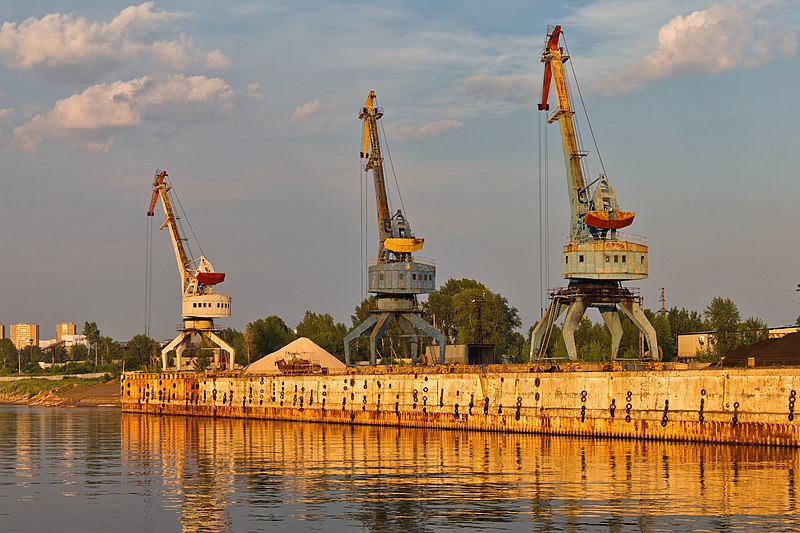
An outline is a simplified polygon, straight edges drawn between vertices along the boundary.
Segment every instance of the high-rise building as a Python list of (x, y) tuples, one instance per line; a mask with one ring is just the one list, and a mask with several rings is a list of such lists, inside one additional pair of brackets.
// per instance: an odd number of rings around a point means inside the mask
[(4, 324), (0, 324), (0, 339), (4, 339), (6, 338), (5, 331), (5, 326)]
[(69, 322), (62, 323), (56, 324), (56, 341), (59, 342), (63, 340), (63, 336), (68, 335), (72, 336), (76, 335), (76, 327), (75, 323)]
[(10, 324), (10, 333), (9, 337), (17, 349), (22, 349), (27, 346), (32, 345), (38, 346), (39, 342), (39, 328), (38, 324), (26, 323)]

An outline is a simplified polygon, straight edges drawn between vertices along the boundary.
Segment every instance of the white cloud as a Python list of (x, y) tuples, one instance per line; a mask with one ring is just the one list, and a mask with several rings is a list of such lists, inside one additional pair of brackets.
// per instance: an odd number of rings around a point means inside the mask
[(529, 103), (535, 98), (536, 92), (534, 88), (536, 82), (530, 76), (510, 75), (500, 76), (496, 75), (479, 74), (468, 77), (464, 82), (464, 90), (467, 95), (482, 103), (490, 103), (496, 101), (503, 101), (516, 104)]
[(114, 141), (114, 137), (110, 137), (105, 141), (92, 141), (88, 142), (86, 147), (89, 152), (98, 153), (104, 154), (108, 152), (110, 148)]
[(321, 102), (319, 98), (296, 107), (291, 117), (291, 121), (298, 122), (303, 121), (308, 119), (321, 110)]
[(422, 126), (418, 126), (391, 124), (386, 127), (389, 133), (394, 137), (400, 139), (413, 139), (417, 140), (425, 138), (434, 137), (450, 129), (459, 128), (463, 126), (463, 121), (445, 119), (426, 124)]
[(246, 90), (247, 96), (254, 99), (258, 99), (262, 98), (260, 90), (260, 83), (252, 83), (247, 86)]
[(714, 74), (741, 68), (756, 68), (781, 56), (795, 55), (798, 31), (786, 27), (781, 21), (780, 3), (771, 1), (758, 2), (741, 7), (739, 2), (733, 1), (714, 5), (704, 10), (695, 11), (688, 15), (675, 17), (659, 29), (657, 48), (648, 55), (621, 68), (596, 85), (618, 93), (638, 89), (650, 82), (674, 76), (690, 74)]
[(39, 18), (29, 18), (20, 23), (4, 22), (0, 27), (0, 59), (10, 68), (18, 70), (42, 70), (53, 76), (69, 79), (72, 69), (78, 68), (83, 75), (96, 76), (140, 56), (150, 56), (162, 65), (179, 72), (194, 64), (214, 69), (229, 67), (230, 61), (220, 50), (204, 53), (196, 49), (190, 39), (181, 34), (165, 39), (157, 40), (152, 36), (165, 22), (186, 17), (184, 13), (158, 10), (154, 2), (146, 2), (140, 5), (126, 7), (109, 22), (96, 22), (70, 14), (49, 14)]
[[(167, 120), (178, 122), (182, 120), (195, 122), (230, 113), (235, 107), (236, 93), (223, 79), (200, 76), (190, 76), (175, 75), (161, 79), (145, 76), (131, 80), (93, 85), (82, 92), (58, 101), (48, 112), (34, 116), (30, 122), (16, 128), (13, 133), (16, 145), (22, 150), (33, 151), (47, 138), (60, 138), (79, 137), (139, 125), (146, 121), (157, 122)], [(94, 151), (103, 145), (93, 139), (87, 146)]]
[(229, 57), (219, 50), (214, 50), (206, 54), (205, 63), (205, 67), (215, 70), (223, 70), (230, 67), (232, 63)]

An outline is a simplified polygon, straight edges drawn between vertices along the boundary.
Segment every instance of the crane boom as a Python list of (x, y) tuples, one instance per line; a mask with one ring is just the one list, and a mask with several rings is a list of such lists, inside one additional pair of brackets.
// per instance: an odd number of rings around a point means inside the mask
[(558, 106), (556, 111), (547, 121), (551, 123), (555, 120), (559, 121), (565, 165), (568, 173), (568, 192), (571, 211), (570, 238), (575, 240), (585, 227), (583, 219), (589, 210), (588, 199), (586, 195), (586, 184), (581, 166), (581, 159), (585, 152), (579, 151), (573, 118), (574, 112), (571, 110), (563, 64), (568, 58), (564, 56), (558, 46), (558, 40), (561, 33), (561, 26), (556, 26), (549, 38), (541, 59), (545, 64), (545, 71), (542, 92), (542, 102), (537, 106), (541, 110), (550, 109), (547, 101), (551, 78), (556, 86), (556, 91)]
[(628, 226), (634, 221), (635, 213), (618, 210), (616, 195), (605, 174), (598, 178), (594, 196), (590, 196), (580, 160), (589, 153), (580, 149), (575, 131), (574, 112), (571, 108), (569, 93), (563, 66), (569, 57), (559, 46), (559, 38), (562, 33), (561, 26), (556, 25), (548, 36), (541, 60), (545, 65), (542, 89), (542, 98), (538, 106), (538, 110), (549, 110), (548, 98), (551, 84), (555, 86), (557, 109), (548, 119), (548, 123), (559, 121), (565, 165), (568, 175), (568, 194), (571, 213), (569, 242), (578, 242), (595, 236), (604, 230), (614, 230)]
[(388, 202), (378, 131), (377, 120), (383, 116), (383, 110), (375, 106), (376, 94), (371, 90), (360, 113), (359, 118), (363, 120), (363, 139), (361, 157), (367, 159), (364, 167), (365, 171), (372, 170), (376, 200), (378, 229), (379, 233), (379, 257), (383, 256), (385, 240), (389, 237), (391, 225), (391, 217)]
[(378, 245), (378, 262), (394, 261), (404, 261), (410, 258), (409, 254), (422, 249), (424, 244), (424, 239), (414, 237), (411, 231), (410, 225), (400, 209), (391, 216), (388, 202), (377, 122), (383, 115), (383, 110), (375, 105), (376, 94), (371, 90), (358, 117), (363, 120), (363, 134), (361, 158), (367, 160), (364, 166), (365, 171), (372, 170), (376, 200), (379, 244)]
[(160, 229), (167, 227), (169, 231), (174, 250), (179, 272), (181, 277), (183, 290), (185, 290), (189, 280), (193, 274), (191, 262), (185, 250), (183, 237), (181, 237), (177, 223), (168, 193), (171, 188), (166, 181), (167, 171), (157, 170), (153, 184), (153, 189), (150, 206), (146, 216), (154, 216), (154, 211), (156, 202), (160, 197), (165, 216), (165, 220)]

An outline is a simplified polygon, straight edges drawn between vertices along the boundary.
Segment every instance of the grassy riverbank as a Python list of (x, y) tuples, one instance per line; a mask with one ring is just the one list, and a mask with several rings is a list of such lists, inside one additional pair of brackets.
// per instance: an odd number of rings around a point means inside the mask
[(4, 382), (0, 382), (0, 403), (52, 406), (73, 406), (79, 405), (96, 406), (119, 406), (119, 379), (97, 378), (87, 379), (70, 377), (59, 380), (51, 380), (35, 378)]

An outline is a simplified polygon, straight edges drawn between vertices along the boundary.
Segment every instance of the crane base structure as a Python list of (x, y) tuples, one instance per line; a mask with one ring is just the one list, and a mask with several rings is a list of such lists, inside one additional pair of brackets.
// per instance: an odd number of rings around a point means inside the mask
[[(210, 344), (218, 346), (223, 351), (227, 353), (227, 363), (226, 368), (230, 370), (234, 367), (235, 350), (230, 345), (217, 335), (212, 321), (208, 320), (185, 320), (183, 328), (179, 329), (179, 333), (168, 345), (163, 348), (161, 353), (162, 359), (162, 370), (168, 371), (168, 353), (175, 349), (175, 370), (183, 370), (182, 365), (182, 354), (189, 346), (190, 340), (197, 335)], [(219, 354), (215, 351), (214, 363), (217, 368), (220, 366)]]
[(437, 340), (439, 348), (439, 364), (444, 364), (445, 358), (446, 337), (422, 318), (422, 311), (417, 309), (414, 301), (404, 298), (377, 298), (378, 309), (372, 310), (370, 316), (345, 336), (345, 364), (351, 366), (350, 346), (353, 341), (371, 329), (370, 340), (370, 365), (377, 365), (377, 344), (393, 320), (397, 320), (405, 335), (412, 338), (411, 345), (412, 360), (415, 364), (419, 362), (417, 335), (414, 328), (418, 328), (425, 334)]
[(611, 336), (611, 347), (610, 360), (616, 360), (623, 333), (621, 315), (627, 316), (642, 333), (648, 348), (649, 358), (654, 361), (660, 360), (655, 330), (641, 309), (641, 298), (633, 292), (617, 283), (579, 282), (550, 293), (551, 304), (536, 325), (532, 333), (530, 357), (532, 361), (545, 357), (554, 325), (561, 315), (566, 311), (562, 332), (566, 347), (568, 358), (572, 361), (577, 360), (577, 350), (574, 337), (574, 333), (588, 308), (598, 308)]

